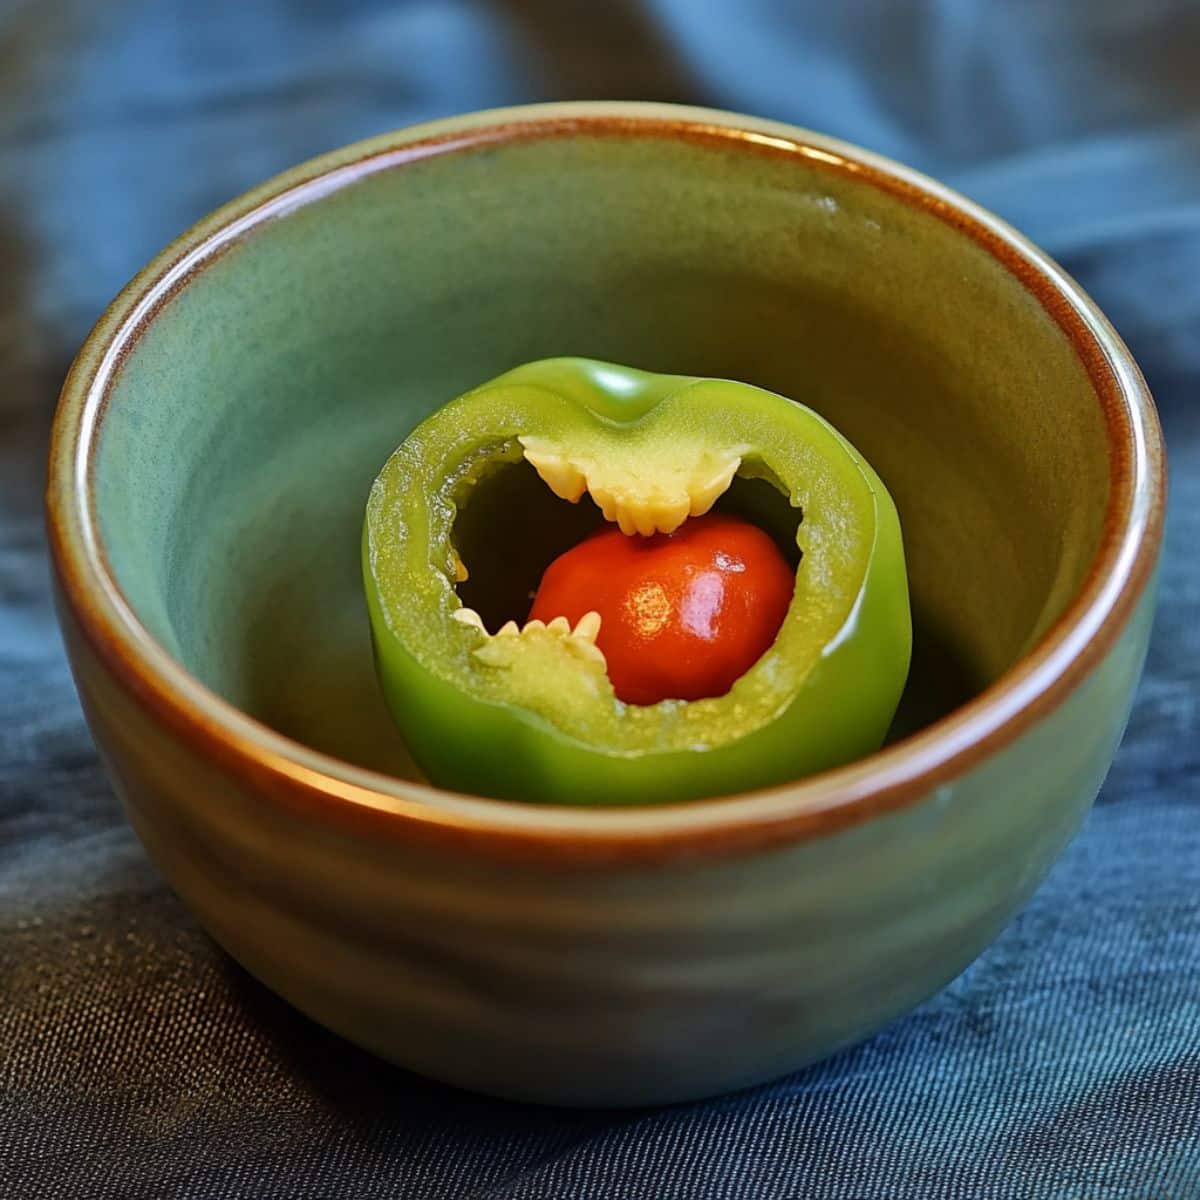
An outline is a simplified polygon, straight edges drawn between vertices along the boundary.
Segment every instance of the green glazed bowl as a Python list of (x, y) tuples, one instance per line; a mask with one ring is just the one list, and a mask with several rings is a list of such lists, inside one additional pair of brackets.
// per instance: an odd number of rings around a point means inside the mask
[[(1144, 657), (1161, 533), (1164, 468), (1155, 411), (1134, 362), (1101, 313), (1051, 261), (997, 219), (924, 177), (842, 143), (769, 122), (696, 109), (609, 103), (542, 106), (455, 118), (339, 150), (276, 179), (204, 220), (147, 267), (113, 303), (83, 348), (63, 389), (51, 455), (47, 510), (62, 626), (84, 709), (130, 818), (158, 866), (212, 935), (255, 975), (324, 1025), (412, 1070), (496, 1095), (588, 1106), (687, 1100), (773, 1077), (865, 1036), (960, 973), (1023, 903), (1082, 820), (1115, 753)], [(745, 380), (809, 403), (847, 434), (886, 480), (904, 523), (916, 628), (913, 675), (890, 746), (864, 761), (789, 786), (712, 801), (642, 809), (556, 809), (449, 794), (418, 783), (377, 692), (357, 561), (365, 494), (387, 454), (433, 407), (521, 362), (559, 354)]]

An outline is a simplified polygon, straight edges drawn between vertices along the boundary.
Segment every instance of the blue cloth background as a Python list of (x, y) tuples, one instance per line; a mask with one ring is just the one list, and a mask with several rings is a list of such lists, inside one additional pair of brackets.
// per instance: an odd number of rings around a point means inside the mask
[[(1200, 1197), (1200, 716), (1200, 6), (1185, 0), (844, 0), (840, 3), (532, 0), (0, 0), (0, 1195), (7, 1198), (228, 1197), (769, 1198), (1109, 1197), (1184, 1200)], [(581, 96), (683, 100), (754, 112), (840, 134), (931, 171), (1006, 216), (1066, 263), (1107, 309), (1143, 364), (1161, 406), (1174, 473), (1161, 614), (1129, 733), (1096, 809), (1043, 888), (992, 948), (947, 990), (864, 1045), (776, 1084), (702, 1105), (626, 1113), (561, 1112), (502, 1104), (428, 1083), (368, 1058), (299, 1017), (218, 954), (154, 872), (117, 810), (78, 711), (47, 599), (39, 503), (47, 427), (68, 359), (107, 300), (148, 257), (206, 210), (292, 163), (352, 139), (455, 110)]]

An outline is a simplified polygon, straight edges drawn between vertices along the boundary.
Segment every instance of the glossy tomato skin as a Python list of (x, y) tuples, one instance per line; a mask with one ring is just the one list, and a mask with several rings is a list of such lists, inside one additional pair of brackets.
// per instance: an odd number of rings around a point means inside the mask
[(751, 523), (729, 515), (712, 513), (687, 520), (673, 534), (627, 535), (609, 526), (559, 556), (545, 571), (528, 616), (545, 621), (564, 615), (573, 625), (590, 610), (602, 616), (598, 639), (617, 698), (629, 704), (648, 705), (666, 699), (693, 700), (724, 695), (772, 644), (792, 598), (795, 576), (771, 537)]

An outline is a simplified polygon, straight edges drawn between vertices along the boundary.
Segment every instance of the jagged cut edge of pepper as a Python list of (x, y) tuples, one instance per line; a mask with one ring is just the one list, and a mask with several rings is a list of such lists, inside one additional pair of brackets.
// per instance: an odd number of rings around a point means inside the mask
[[(701, 450), (689, 468), (677, 467), (664, 479), (661, 472), (648, 487), (633, 473), (628, 464), (565, 452), (549, 440), (529, 434), (517, 437), (525, 458), (554, 495), (573, 504), (589, 494), (606, 520), (616, 523), (625, 536), (672, 534), (690, 517), (705, 515), (732, 484), (751, 448), (744, 445), (716, 454)], [(487, 641), (472, 652), (476, 660), (488, 666), (511, 668), (533, 636), (543, 632), (564, 639), (567, 650), (607, 672), (607, 662), (596, 641), (602, 623), (599, 612), (586, 612), (573, 630), (565, 616), (546, 622), (531, 620), (520, 626), (512, 619), (493, 632), (488, 630), (479, 612), (463, 604), (449, 613), (451, 619), (486, 636)], [(469, 579), (469, 570), (456, 547), (451, 546), (451, 582), (456, 585)], [(799, 504), (769, 471), (746, 470), (745, 476), (767, 475), (794, 507)], [(515, 639), (508, 646), (497, 639)]]
[[(473, 608), (464, 605), (450, 612), (451, 619), (485, 634), (489, 641), (474, 651), (475, 657), (488, 666), (507, 665), (512, 655), (521, 652), (516, 644), (527, 645), (532, 637), (543, 635), (560, 639), (571, 652), (607, 671), (606, 657), (596, 643), (601, 625), (601, 615), (594, 610), (584, 614), (573, 629), (566, 617), (556, 617), (549, 622), (533, 619), (519, 627), (515, 620), (508, 621), (493, 633), (488, 632), (480, 614)], [(503, 646), (503, 642), (513, 642), (511, 647)]]
[(750, 446), (738, 446), (717, 454), (701, 449), (689, 464), (660, 470), (652, 482), (638, 476), (630, 463), (612, 459), (603, 461), (592, 455), (571, 453), (542, 436), (523, 435), (518, 438), (526, 459), (554, 494), (574, 504), (587, 492), (608, 521), (617, 523), (623, 534), (648, 536), (658, 533), (673, 534), (688, 517), (704, 515), (730, 486)]

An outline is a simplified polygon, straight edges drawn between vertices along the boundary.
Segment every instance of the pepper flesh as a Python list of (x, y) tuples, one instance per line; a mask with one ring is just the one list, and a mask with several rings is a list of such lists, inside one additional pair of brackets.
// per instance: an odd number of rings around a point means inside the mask
[[(848, 442), (812, 410), (758, 388), (730, 381), (653, 374), (584, 359), (554, 359), (522, 366), (449, 403), (421, 424), (390, 457), (371, 490), (364, 529), (364, 574), (380, 684), (414, 756), (434, 783), (459, 790), (522, 800), (602, 804), (682, 800), (776, 784), (860, 757), (881, 745), (904, 685), (912, 645), (899, 519), (883, 484)], [(795, 536), (801, 555), (792, 601), (773, 644), (723, 697), (628, 706), (617, 699), (594, 641), (594, 621), (532, 623), (489, 632), (454, 590), (471, 564), (463, 564), (453, 543), (456, 511), (486, 474), (525, 458), (554, 493), (577, 502), (588, 492), (609, 520), (631, 535), (670, 531), (711, 507), (736, 475), (765, 478), (802, 514)]]

